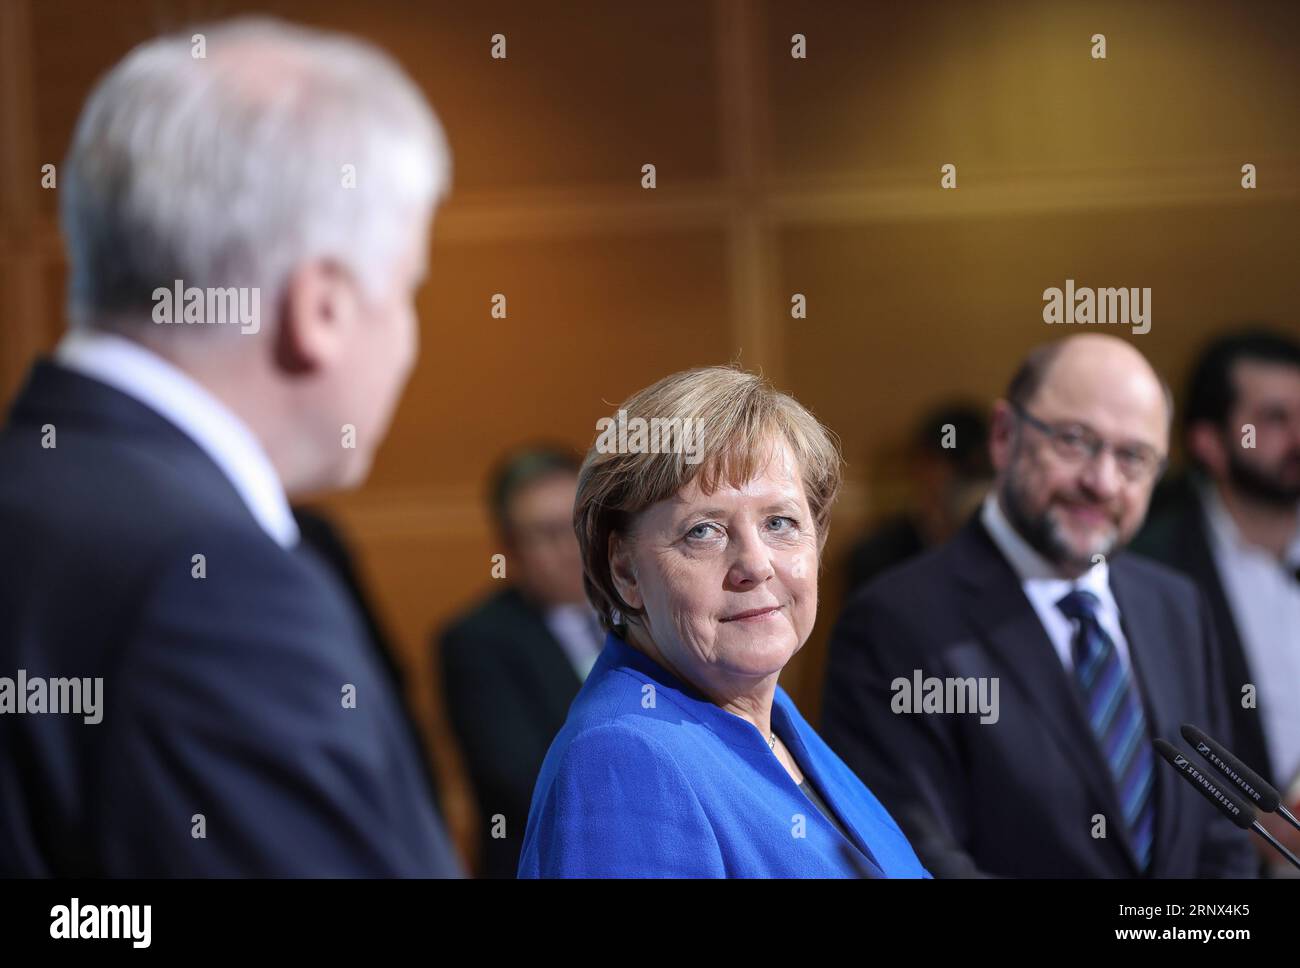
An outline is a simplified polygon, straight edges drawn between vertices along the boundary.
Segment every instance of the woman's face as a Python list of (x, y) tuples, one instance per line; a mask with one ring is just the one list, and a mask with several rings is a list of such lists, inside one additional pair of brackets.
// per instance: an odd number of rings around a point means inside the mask
[(695, 481), (674, 496), (647, 508), (637, 516), (630, 533), (611, 542), (611, 571), (624, 602), (642, 610), (642, 631), (674, 672), (713, 696), (776, 675), (805, 642), (813, 628), (817, 604), (818, 543), (800, 472), (787, 444), (773, 448), (771, 461), (739, 489), (723, 482), (713, 494), (703, 494)]

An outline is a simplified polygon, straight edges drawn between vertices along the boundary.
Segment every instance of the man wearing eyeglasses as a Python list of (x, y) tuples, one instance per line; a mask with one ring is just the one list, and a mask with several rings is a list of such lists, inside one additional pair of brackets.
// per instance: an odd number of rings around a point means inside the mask
[[(1172, 409), (1169, 392), (1141, 354), (1121, 338), (1087, 333), (1040, 347), (1023, 362), (992, 412), (990, 452), (998, 478), (982, 508), (948, 544), (871, 582), (849, 602), (833, 633), (823, 715), (823, 736), (883, 801), (934, 876), (1135, 877), (1251, 875), (1254, 863), (1247, 838), (1152, 754), (1153, 737), (1176, 738), (1182, 722), (1193, 722), (1231, 746), (1212, 624), (1192, 582), (1151, 561), (1120, 553), (1143, 521), (1154, 484), (1165, 466)], [(992, 717), (954, 700), (964, 689), (1000, 698)], [(944, 692), (899, 702), (907, 682), (947, 683)]]

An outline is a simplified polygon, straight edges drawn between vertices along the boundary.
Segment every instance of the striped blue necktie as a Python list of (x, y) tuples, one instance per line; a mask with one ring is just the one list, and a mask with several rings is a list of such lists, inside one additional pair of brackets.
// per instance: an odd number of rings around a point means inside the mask
[(1140, 696), (1115, 644), (1098, 621), (1099, 598), (1089, 591), (1074, 589), (1056, 604), (1066, 616), (1078, 623), (1073, 645), (1075, 673), (1091, 728), (1114, 779), (1129, 836), (1141, 869), (1145, 870), (1149, 865), (1154, 832), (1154, 811), (1152, 800), (1154, 777), (1154, 757), (1149, 740)]

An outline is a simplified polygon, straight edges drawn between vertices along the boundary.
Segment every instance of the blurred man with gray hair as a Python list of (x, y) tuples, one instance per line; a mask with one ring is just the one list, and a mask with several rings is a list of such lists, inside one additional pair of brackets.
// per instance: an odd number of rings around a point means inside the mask
[[(417, 353), (415, 297), (426, 264), (430, 219), (451, 178), (443, 130), (415, 85), (387, 55), (359, 41), (264, 19), (247, 18), (153, 40), (135, 48), (100, 81), (83, 109), (61, 176), (61, 216), (70, 256), (69, 332), (52, 359), (36, 363), (0, 435), (0, 525), (6, 552), (0, 564), (0, 675), (28, 685), (0, 696), (0, 876), (379, 875), (453, 876), (460, 873), (397, 699), (348, 600), (327, 568), (300, 543), (286, 495), (357, 485), (368, 472)], [(42, 682), (103, 680), (98, 722), (51, 709)]]

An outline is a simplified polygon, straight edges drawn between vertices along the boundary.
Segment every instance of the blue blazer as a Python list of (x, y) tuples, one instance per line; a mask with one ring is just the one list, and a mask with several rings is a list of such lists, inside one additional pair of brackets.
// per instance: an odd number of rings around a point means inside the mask
[(566, 723), (550, 747), (534, 791), (519, 869), (519, 877), (928, 877), (902, 832), (879, 802), (806, 723), (783, 688), (776, 688), (771, 724), (805, 774), (850, 834), (848, 841), (796, 785), (752, 723), (722, 709), (612, 633), (570, 711)]

